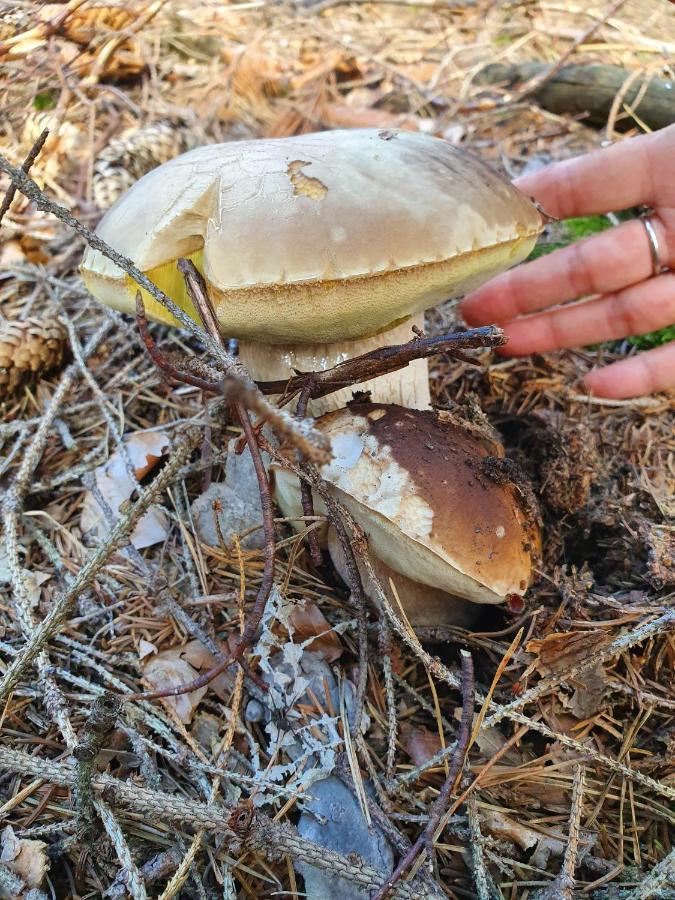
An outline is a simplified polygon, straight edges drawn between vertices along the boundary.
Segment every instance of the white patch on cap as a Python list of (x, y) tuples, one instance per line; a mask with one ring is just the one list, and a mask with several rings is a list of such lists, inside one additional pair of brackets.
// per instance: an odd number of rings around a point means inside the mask
[(495, 533), (497, 538), (502, 538), (504, 537), (506, 532), (504, 526), (501, 525), (496, 528)]
[(332, 461), (321, 469), (325, 479), (356, 500), (391, 521), (407, 535), (426, 544), (432, 529), (434, 513), (425, 500), (416, 494), (414, 484), (409, 473), (393, 458), (389, 445), (379, 445), (375, 437), (367, 433), (368, 423), (365, 418), (359, 416), (349, 419), (347, 423), (340, 417), (326, 430), (330, 437), (334, 456)]
[(364, 445), (361, 436), (353, 432), (342, 432), (331, 437), (331, 447), (333, 455), (333, 460), (328, 468), (344, 469), (348, 469), (355, 465), (362, 454)]

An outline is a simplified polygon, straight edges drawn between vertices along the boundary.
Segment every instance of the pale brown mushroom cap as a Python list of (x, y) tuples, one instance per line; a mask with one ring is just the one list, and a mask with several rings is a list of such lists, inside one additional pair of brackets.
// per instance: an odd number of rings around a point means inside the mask
[[(540, 544), (539, 527), (515, 483), (492, 474), (495, 445), (450, 418), (431, 411), (411, 410), (387, 404), (357, 403), (319, 418), (315, 425), (330, 438), (334, 458), (320, 473), (367, 534), (374, 554), (393, 570), (419, 582), (478, 603), (501, 603), (510, 594), (522, 594), (528, 588)], [(288, 474), (276, 471), (277, 490), (289, 496)]]
[[(457, 296), (527, 256), (542, 228), (542, 218), (532, 203), (480, 160), (440, 139), (412, 132), (385, 132), (369, 129), (324, 132), (289, 138), (228, 143), (197, 148), (148, 173), (105, 215), (96, 231), (106, 241), (130, 259), (191, 313), (175, 263), (179, 256), (191, 256), (205, 275), (219, 320), (228, 335), (271, 343), (330, 343), (372, 335), (450, 296)], [(136, 287), (116, 266), (97, 251), (87, 249), (81, 270), (88, 287), (102, 302), (131, 313)], [(149, 315), (169, 321), (169, 315), (150, 298), (145, 298)]]

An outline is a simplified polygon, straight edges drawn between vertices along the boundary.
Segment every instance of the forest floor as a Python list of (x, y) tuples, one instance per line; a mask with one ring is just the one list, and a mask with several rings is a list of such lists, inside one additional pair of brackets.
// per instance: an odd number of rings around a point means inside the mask
[[(371, 811), (398, 858), (420, 835), (446, 776), (447, 760), (432, 759), (458, 735), (460, 649), (472, 653), (482, 720), (463, 767), (464, 801), (455, 804), (414, 884), (438, 883), (449, 898), (675, 898), (675, 608), (675, 396), (671, 393), (633, 401), (601, 402), (584, 396), (580, 379), (593, 365), (637, 351), (631, 341), (504, 362), (479, 353), (480, 366), (435, 357), (430, 365), (434, 402), (452, 410), (476, 398), (534, 484), (544, 519), (543, 563), (523, 608), (489, 608), (474, 631), (452, 629), (427, 653), (397, 638), (378, 644), (377, 616), (370, 612), (365, 737), (349, 736), (348, 683), (358, 681), (359, 640), (346, 589), (329, 568), (313, 569), (303, 538), (279, 521), (274, 602), (250, 663), (265, 662), (312, 637), (323, 681), (317, 696), (268, 716), (266, 696), (249, 677), (229, 674), (183, 698), (126, 702), (101, 722), (90, 714), (95, 698), (190, 680), (235, 638), (262, 578), (263, 552), (239, 541), (209, 544), (197, 535), (189, 505), (225, 473), (228, 440), (241, 434), (195, 387), (170, 385), (148, 359), (132, 320), (103, 309), (86, 293), (77, 271), (85, 244), (59, 221), (18, 194), (0, 228), (0, 354), (27, 336), (8, 324), (33, 318), (34, 353), (55, 363), (52, 371), (3, 399), (0, 431), (4, 542), (0, 546), (0, 661), (11, 677), (0, 684), (0, 896), (105, 897), (303, 897), (303, 880), (294, 865), (310, 860), (335, 878), (336, 860), (320, 856), (293, 830), (312, 787), (312, 766), (334, 773), (364, 802), (363, 781), (373, 784)], [(641, 132), (640, 116), (618, 97), (604, 128), (542, 110), (529, 95), (478, 83), (485, 65), (496, 62), (609, 63), (646, 77), (673, 77), (675, 14), (666, 0), (494, 2), (373, 3), (165, 2), (43, 4), (0, 1), (0, 146), (11, 163), (20, 164), (45, 126), (51, 133), (30, 174), (49, 196), (93, 228), (104, 209), (147, 169), (198, 143), (295, 134), (334, 127), (412, 128), (439, 135), (476, 153), (510, 175)], [(205, 349), (189, 334), (152, 326), (158, 342), (200, 356)], [(112, 486), (106, 520), (92, 532), (91, 520), (105, 467)], [(134, 549), (127, 540), (138, 505), (146, 500), (153, 508)], [(450, 302), (427, 316), (431, 335), (456, 324)], [(370, 885), (362, 861), (343, 857), (341, 872)], [(193, 448), (186, 427), (209, 433), (210, 454)], [(394, 896), (432, 896), (431, 889), (403, 883)], [(290, 676), (306, 686), (301, 654)], [(48, 349), (40, 329), (59, 321)], [(20, 664), (27, 645), (33, 661)]]

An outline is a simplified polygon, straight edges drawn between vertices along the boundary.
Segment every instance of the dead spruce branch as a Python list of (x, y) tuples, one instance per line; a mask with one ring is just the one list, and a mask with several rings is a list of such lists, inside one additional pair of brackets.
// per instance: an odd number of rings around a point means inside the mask
[[(242, 816), (242, 807), (230, 807), (200, 803), (182, 795), (175, 796), (162, 792), (145, 789), (103, 774), (94, 774), (91, 783), (94, 794), (110, 807), (119, 806), (165, 821), (178, 823), (182, 827), (202, 828), (220, 834), (232, 850), (258, 850), (271, 856), (287, 853), (314, 866), (318, 866), (365, 889), (375, 890), (381, 882), (382, 873), (360, 861), (348, 859), (333, 851), (301, 837), (293, 826), (275, 822), (262, 815)], [(74, 786), (77, 776), (76, 771), (71, 766), (34, 757), (21, 751), (0, 747), (0, 769), (18, 774), (42, 778), (54, 784), (70, 787)], [(413, 900), (420, 895), (412, 885), (398, 884), (392, 896), (404, 900)]]

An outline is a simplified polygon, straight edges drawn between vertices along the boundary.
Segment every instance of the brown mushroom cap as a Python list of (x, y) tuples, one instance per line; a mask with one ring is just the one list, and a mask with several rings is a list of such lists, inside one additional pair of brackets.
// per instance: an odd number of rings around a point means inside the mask
[[(540, 540), (538, 524), (516, 484), (494, 473), (495, 444), (450, 417), (430, 411), (411, 410), (387, 404), (357, 403), (318, 418), (315, 425), (330, 438), (334, 459), (320, 470), (323, 477), (365, 531), (374, 555), (395, 571), (421, 583), (478, 603), (501, 603), (510, 594), (522, 594), (530, 584), (534, 559), (539, 554)], [(292, 476), (280, 470), (275, 473), (278, 494), (291, 496)]]
[[(175, 265), (179, 256), (191, 257), (204, 273), (219, 321), (228, 335), (272, 344), (331, 343), (374, 335), (452, 295), (457, 296), (527, 256), (542, 228), (542, 218), (531, 202), (480, 160), (442, 140), (421, 134), (368, 129), (325, 132), (281, 139), (248, 141), (206, 146), (191, 151), (146, 174), (105, 215), (97, 229), (99, 235), (135, 264), (194, 316)], [(91, 292), (108, 305), (132, 313), (136, 287), (120, 269), (97, 251), (87, 249), (80, 269)], [(148, 315), (170, 322), (165, 310), (146, 295)]]

